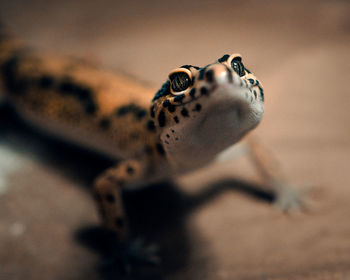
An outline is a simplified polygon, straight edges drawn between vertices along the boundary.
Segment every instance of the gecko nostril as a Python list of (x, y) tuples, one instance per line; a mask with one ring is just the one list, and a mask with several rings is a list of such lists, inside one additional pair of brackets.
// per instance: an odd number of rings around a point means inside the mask
[(214, 71), (211, 69), (209, 70), (205, 73), (205, 77), (207, 81), (208, 82), (210, 83), (214, 82)]

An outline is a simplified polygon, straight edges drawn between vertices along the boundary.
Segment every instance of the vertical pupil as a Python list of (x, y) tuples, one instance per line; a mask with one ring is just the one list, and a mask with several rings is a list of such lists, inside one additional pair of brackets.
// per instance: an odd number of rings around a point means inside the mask
[(244, 67), (242, 63), (234, 60), (231, 63), (231, 65), (234, 71), (238, 74), (240, 75), (238, 76), (243, 76), (244, 74)]
[(172, 89), (175, 91), (182, 91), (186, 89), (189, 85), (189, 78), (187, 74), (182, 72), (176, 74), (172, 81)]

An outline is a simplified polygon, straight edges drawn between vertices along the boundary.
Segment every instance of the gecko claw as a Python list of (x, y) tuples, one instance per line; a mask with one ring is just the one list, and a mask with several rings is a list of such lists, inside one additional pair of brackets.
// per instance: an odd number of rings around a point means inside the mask
[(145, 245), (144, 239), (138, 238), (137, 239), (130, 241), (125, 245), (121, 246), (116, 246), (113, 250), (113, 255), (104, 260), (100, 268), (104, 271), (108, 271), (117, 267), (123, 275), (130, 275), (132, 271), (133, 266), (156, 266), (160, 264), (160, 259), (158, 255), (159, 248), (155, 245)]
[(145, 245), (144, 239), (138, 238), (129, 243), (128, 249), (126, 251), (127, 255), (125, 256), (132, 261), (136, 263), (147, 265), (159, 265), (160, 263), (160, 259), (157, 254), (158, 254), (159, 248), (154, 244), (149, 245)]

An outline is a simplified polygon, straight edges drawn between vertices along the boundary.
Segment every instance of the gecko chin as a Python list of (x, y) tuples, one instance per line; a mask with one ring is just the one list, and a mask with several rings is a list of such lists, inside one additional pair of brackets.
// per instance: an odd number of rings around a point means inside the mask
[(209, 97), (204, 99), (200, 98), (195, 102), (200, 102), (202, 108), (200, 112), (194, 112), (190, 108), (195, 108), (195, 104), (186, 104), (184, 107), (190, 114), (187, 118), (181, 119), (180, 123), (174, 124), (163, 130), (161, 135), (167, 155), (172, 158), (171, 162), (175, 165), (177, 170), (188, 172), (202, 165), (206, 165), (209, 161), (213, 160), (217, 154), (237, 142), (247, 133), (252, 129), (257, 126), (261, 119), (263, 111), (258, 112), (247, 100), (238, 95), (219, 88)]
[(196, 131), (200, 139), (204, 138), (209, 139), (211, 143), (215, 143), (218, 151), (222, 150), (238, 141), (249, 131), (258, 125), (262, 118), (263, 114), (263, 108), (257, 104), (251, 103), (244, 89), (238, 88), (223, 87), (219, 86), (216, 90), (203, 106), (203, 114), (198, 116), (198, 120), (194, 124), (192, 128), (197, 127)]
[[(255, 100), (254, 95), (250, 89), (239, 84), (233, 84), (226, 81), (220, 83), (216, 83), (214, 87), (211, 89), (209, 98), (203, 98), (203, 107), (207, 109), (203, 113), (205, 120), (202, 124), (206, 126), (213, 126), (211, 127), (220, 126), (224, 130), (232, 130), (232, 133), (240, 133), (241, 130), (245, 130), (256, 126), (261, 121), (264, 110), (263, 103)], [(205, 125), (207, 123), (212, 123), (209, 125)]]

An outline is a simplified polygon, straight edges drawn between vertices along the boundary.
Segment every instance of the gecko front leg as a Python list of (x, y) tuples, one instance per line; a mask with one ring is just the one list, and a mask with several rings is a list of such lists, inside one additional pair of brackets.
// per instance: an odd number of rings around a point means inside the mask
[(279, 165), (277, 161), (256, 138), (252, 136), (248, 136), (246, 141), (248, 148), (247, 150), (257, 170), (276, 197), (275, 200), (275, 204), (280, 210), (284, 211), (293, 210), (291, 209), (307, 208), (307, 202), (305, 198), (305, 194), (311, 190), (308, 187), (300, 189), (295, 188), (289, 184)]
[(311, 202), (305, 200), (305, 195), (309, 190), (310, 188), (297, 189), (290, 185), (282, 171), (277, 161), (273, 156), (260, 142), (256, 137), (249, 135), (244, 141), (244, 145), (234, 146), (226, 150), (217, 156), (216, 161), (220, 162), (233, 161), (236, 157), (247, 154), (265, 183), (263, 187), (264, 191), (272, 192), (275, 198), (275, 202), (274, 203), (277, 208), (283, 211), (288, 211), (293, 209), (306, 208)]
[(144, 160), (131, 159), (122, 162), (115, 166), (108, 169), (97, 178), (94, 183), (94, 192), (103, 223), (106, 228), (116, 233), (116, 238), (119, 243), (123, 243), (127, 241), (128, 237), (128, 224), (122, 200), (122, 189), (134, 185), (141, 183), (142, 179), (146, 179), (146, 173), (147, 165)]
[(104, 226), (115, 234), (116, 247), (113, 253), (113, 258), (108, 262), (112, 264), (116, 261), (121, 261), (124, 269), (128, 270), (131, 263), (150, 264), (155, 264), (159, 261), (154, 251), (152, 246), (146, 247), (137, 240), (134, 243), (129, 237), (129, 232), (128, 223), (122, 199), (122, 190), (131, 186), (143, 184), (148, 181), (149, 171), (147, 160), (131, 159), (122, 162), (115, 166), (108, 169), (97, 178), (94, 183), (94, 192), (97, 202), (97, 204), (102, 220)]

